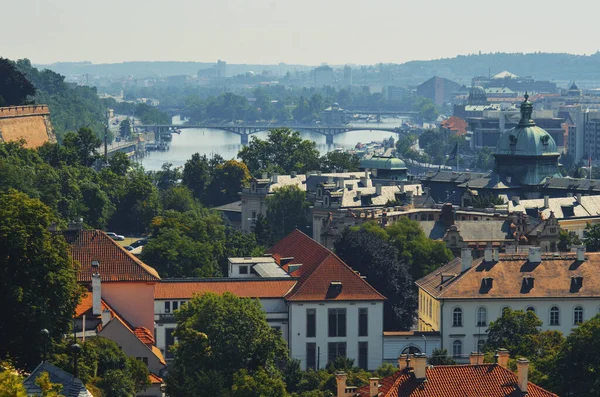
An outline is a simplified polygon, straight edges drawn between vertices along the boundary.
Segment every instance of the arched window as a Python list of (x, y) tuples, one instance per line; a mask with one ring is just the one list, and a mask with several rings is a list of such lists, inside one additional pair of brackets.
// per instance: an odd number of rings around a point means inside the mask
[(483, 352), (483, 351), (485, 344), (486, 341), (481, 339), (477, 341), (477, 352)]
[(456, 327), (462, 327), (463, 323), (462, 309), (458, 308), (455, 308), (453, 311), (453, 326)]
[(409, 346), (403, 349), (401, 354), (410, 354), (421, 353), (421, 351), (418, 347), (414, 346)]
[(550, 310), (550, 325), (559, 325), (560, 323), (560, 311), (558, 307), (557, 306), (553, 306)]
[(487, 310), (483, 307), (481, 307), (477, 309), (477, 326), (479, 327), (488, 325), (487, 324)]
[(455, 340), (453, 343), (452, 351), (453, 353), (453, 357), (456, 358), (460, 358), (462, 355), (462, 342), (459, 340)]
[(531, 306), (528, 306), (526, 309), (527, 312), (533, 312), (535, 315), (536, 311), (535, 308)]
[(506, 307), (503, 307), (501, 311), (501, 315), (503, 315), (505, 311), (511, 310), (512, 309), (508, 306), (504, 306)]
[(576, 325), (583, 323), (583, 308), (580, 306), (576, 306), (574, 309), (574, 314), (573, 312), (574, 320), (573, 324)]

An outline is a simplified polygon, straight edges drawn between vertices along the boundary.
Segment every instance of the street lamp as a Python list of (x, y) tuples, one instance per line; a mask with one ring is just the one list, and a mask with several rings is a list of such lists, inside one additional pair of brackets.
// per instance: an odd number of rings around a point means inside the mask
[(44, 363), (47, 359), (47, 343), (49, 336), (49, 331), (46, 329), (42, 329), (40, 332), (41, 336), (43, 340), (44, 347), (43, 348), (43, 361)]
[(427, 339), (425, 335), (423, 333), (422, 338), (424, 341), (424, 352), (426, 356), (427, 354)]

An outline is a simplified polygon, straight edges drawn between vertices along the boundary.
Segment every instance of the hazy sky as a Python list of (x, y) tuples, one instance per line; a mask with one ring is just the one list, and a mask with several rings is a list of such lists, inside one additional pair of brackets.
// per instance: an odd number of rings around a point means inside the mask
[(93, 1), (87, 0), (0, 0), (2, 7), (0, 56), (13, 59), (27, 57), (35, 63), (47, 63), (59, 61), (89, 61), (100, 63), (140, 60), (179, 60), (213, 62), (220, 58), (230, 63), (252, 63), (271, 64), (280, 62), (306, 64), (343, 63), (372, 64), (380, 62), (402, 63), (409, 60), (438, 58), (478, 52), (563, 52), (587, 54), (596, 52), (600, 46), (599, 1), (591, 0), (519, 0), (411, 0), (114, 0)]

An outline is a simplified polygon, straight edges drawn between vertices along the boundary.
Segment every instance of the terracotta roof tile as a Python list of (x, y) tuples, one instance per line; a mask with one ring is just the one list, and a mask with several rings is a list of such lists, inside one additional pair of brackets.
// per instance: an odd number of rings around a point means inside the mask
[(295, 257), (289, 264), (303, 264), (300, 268), (291, 274), (299, 278), (298, 282), (285, 299), (289, 300), (302, 301), (325, 300), (385, 300), (385, 297), (378, 292), (338, 257), (329, 250), (298, 230), (294, 230), (269, 250), (273, 254), (277, 254), (281, 257)]
[[(405, 370), (380, 380), (379, 397), (477, 397), (481, 396), (490, 397), (521, 397), (523, 393), (519, 390), (517, 375), (509, 370), (496, 364), (485, 364), (481, 365), (456, 365), (428, 367), (426, 371), (427, 382), (417, 381), (412, 373)], [(541, 388), (529, 381), (528, 386), (528, 397), (557, 397), (556, 395)], [(368, 385), (357, 390), (357, 396), (364, 397), (370, 397)]]
[(155, 341), (154, 337), (152, 334), (147, 328), (143, 327), (139, 327), (134, 329), (134, 333), (138, 339), (144, 343), (146, 345), (150, 347), (150, 346), (154, 345)]
[(152, 373), (149, 374), (149, 379), (151, 384), (160, 384), (164, 383), (163, 379), (156, 375)]
[[(468, 299), (533, 298), (554, 297), (573, 298), (596, 297), (600, 295), (600, 276), (597, 270), (600, 266), (600, 253), (585, 253), (586, 260), (582, 262), (576, 261), (576, 255), (571, 253), (565, 253), (556, 255), (542, 255), (542, 263), (530, 263), (525, 255), (501, 254), (498, 262), (485, 262), (482, 258), (476, 259), (468, 270), (461, 274), (461, 262), (459, 257), (448, 264), (417, 281), (417, 285), (438, 299)], [(491, 289), (482, 288), (482, 282), (484, 278), (493, 278)], [(446, 274), (457, 274), (454, 278), (441, 284), (441, 273)], [(572, 277), (582, 276), (582, 286), (573, 285)], [(524, 278), (533, 276), (533, 287), (529, 288), (524, 282)]]
[[(155, 269), (145, 264), (118, 244), (103, 232), (98, 230), (63, 231), (62, 233), (70, 245), (73, 259), (79, 263), (81, 267), (78, 272), (78, 282), (91, 283), (91, 275), (97, 271), (101, 274), (102, 281), (159, 281), (160, 277)], [(100, 262), (98, 270), (92, 268), (91, 263), (94, 259)]]
[(164, 280), (156, 285), (155, 290), (155, 299), (190, 299), (193, 295), (209, 292), (220, 294), (228, 292), (241, 297), (266, 298), (283, 298), (292, 288), (296, 284), (297, 280), (292, 278), (278, 279), (214, 279), (200, 279), (185, 281), (178, 281)]

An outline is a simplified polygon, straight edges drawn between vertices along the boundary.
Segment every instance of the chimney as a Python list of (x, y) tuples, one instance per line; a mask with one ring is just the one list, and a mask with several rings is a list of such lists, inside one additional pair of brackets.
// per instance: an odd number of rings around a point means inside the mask
[(378, 388), (379, 390), (379, 378), (374, 377), (369, 379), (369, 397), (377, 397), (379, 393)]
[(471, 366), (472, 365), (479, 365), (483, 364), (484, 360), (484, 353), (478, 352), (472, 352), (469, 357)]
[(495, 262), (499, 261), (499, 249), (497, 248), (492, 248), (492, 258)]
[(363, 187), (367, 187), (368, 185), (368, 178), (366, 176), (362, 176), (361, 178), (360, 176), (360, 182)]
[(364, 173), (364, 177), (365, 179), (369, 179), (369, 170), (370, 169), (366, 168)]
[(344, 187), (344, 178), (342, 177), (338, 177), (337, 180), (337, 184), (338, 188), (339, 188), (343, 189)]
[(472, 265), (472, 252), (470, 248), (468, 247), (462, 247), (461, 252), (461, 271), (463, 272), (469, 269)]
[(375, 177), (376, 179), (377, 175), (377, 169), (372, 169), (371, 172), (372, 177)]
[(519, 205), (520, 203), (520, 197), (518, 196), (513, 196), (512, 199), (515, 205)]
[(585, 257), (586, 247), (585, 245), (577, 245), (579, 246), (575, 246), (577, 255), (577, 261), (585, 261)]
[(337, 397), (345, 397), (346, 395), (346, 388), (347, 374), (344, 372), (343, 372), (336, 373)]
[(426, 379), (426, 375), (427, 359), (426, 355), (422, 353), (418, 353), (414, 354), (414, 360), (413, 371), (414, 375), (417, 380), (424, 380)]
[(504, 349), (500, 349), (497, 351), (498, 359), (498, 365), (504, 368), (507, 368), (508, 364), (509, 357), (509, 353), (508, 350)]
[(276, 173), (275, 172), (272, 176), (272, 182), (273, 184), (277, 184), (278, 182), (278, 176), (280, 176)]
[(581, 204), (582, 196), (582, 194), (581, 193), (577, 193), (576, 196), (576, 201), (580, 204)]
[(263, 172), (262, 175), (262, 179), (266, 179), (268, 178), (268, 174), (267, 172)]
[(359, 190), (357, 190), (356, 193), (356, 197), (358, 200), (362, 200), (361, 199), (362, 192)]
[(327, 178), (327, 182), (328, 184), (332, 184), (334, 180), (333, 181), (333, 176), (329, 175)]
[(528, 373), (529, 361), (524, 358), (519, 358), (517, 362), (518, 385), (521, 392), (524, 395), (528, 393)]
[(405, 192), (405, 186), (406, 185), (402, 184), (400, 186), (400, 191), (403, 195)]
[(400, 354), (398, 357), (398, 367), (400, 371), (404, 370), (407, 366), (407, 362), (406, 361), (408, 357), (408, 354)]
[(102, 314), (101, 303), (101, 278), (99, 273), (93, 273), (92, 276), (92, 311), (93, 315), (97, 316)]
[(491, 244), (489, 244), (485, 247), (484, 254), (484, 258), (485, 262), (492, 262), (493, 260), (493, 250)]
[(376, 195), (379, 196), (382, 194), (382, 185), (380, 184), (376, 184)]
[(528, 261), (532, 263), (541, 263), (541, 248), (539, 247), (529, 247)]
[(349, 183), (345, 184), (346, 191), (347, 190), (349, 191), (353, 190), (353, 185), (352, 183)]
[(544, 208), (549, 208), (549, 197), (550, 199), (549, 195), (545, 195), (544, 198)]
[(297, 171), (291, 171), (291, 177), (294, 178), (297, 176)]
[(407, 201), (410, 205), (414, 204), (414, 196), (413, 191), (407, 191), (406, 193), (407, 197)]

